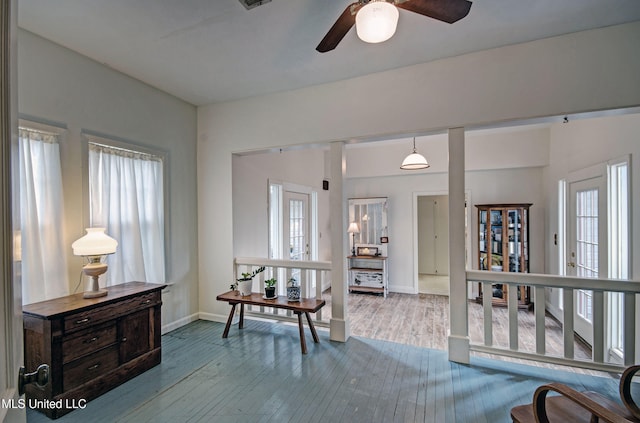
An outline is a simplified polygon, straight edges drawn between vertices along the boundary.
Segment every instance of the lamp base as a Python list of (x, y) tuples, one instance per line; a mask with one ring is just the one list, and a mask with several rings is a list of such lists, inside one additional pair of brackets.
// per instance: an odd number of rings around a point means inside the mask
[(87, 299), (88, 298), (96, 298), (108, 295), (108, 291), (105, 289), (100, 289), (96, 291), (85, 291), (83, 294), (83, 298)]
[(106, 272), (107, 268), (106, 264), (100, 262), (100, 256), (90, 257), (90, 262), (83, 267), (83, 271), (86, 275), (91, 277), (91, 290), (83, 292), (83, 298), (95, 298), (105, 296), (108, 294), (108, 290), (99, 288), (99, 276)]

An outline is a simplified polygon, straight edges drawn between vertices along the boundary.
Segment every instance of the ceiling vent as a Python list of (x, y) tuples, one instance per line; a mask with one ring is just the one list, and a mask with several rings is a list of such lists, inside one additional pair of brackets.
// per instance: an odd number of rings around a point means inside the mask
[(267, 3), (271, 1), (272, 0), (239, 0), (242, 5), (248, 10)]

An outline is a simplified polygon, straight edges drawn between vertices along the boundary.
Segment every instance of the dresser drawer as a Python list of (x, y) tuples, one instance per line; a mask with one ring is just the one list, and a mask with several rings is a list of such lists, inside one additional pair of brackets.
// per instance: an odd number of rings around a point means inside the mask
[(80, 357), (91, 353), (116, 342), (117, 338), (117, 328), (115, 321), (105, 326), (94, 328), (89, 328), (78, 333), (73, 336), (64, 339), (62, 348), (63, 354), (63, 363), (68, 363), (73, 360)]
[(77, 386), (92, 380), (107, 373), (108, 372), (117, 368), (119, 364), (119, 353), (117, 344), (98, 351), (93, 354), (68, 363), (63, 366), (63, 390), (66, 391), (70, 390)]
[(91, 326), (98, 323), (113, 319), (136, 310), (161, 304), (161, 293), (159, 292), (153, 292), (138, 296), (125, 299), (119, 302), (103, 306), (98, 309), (92, 309), (79, 313), (71, 314), (65, 317), (64, 322), (64, 330), (68, 332)]
[(355, 271), (353, 277), (353, 285), (365, 287), (382, 287), (384, 284), (384, 278), (381, 272)]

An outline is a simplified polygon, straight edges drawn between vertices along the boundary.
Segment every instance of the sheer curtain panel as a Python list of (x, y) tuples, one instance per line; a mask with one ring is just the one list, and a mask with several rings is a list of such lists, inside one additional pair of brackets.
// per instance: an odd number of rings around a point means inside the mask
[(63, 236), (63, 191), (59, 148), (57, 135), (45, 133), (20, 127), (19, 134), (20, 215), (20, 251), (18, 251), (21, 261), (23, 305), (67, 295), (69, 291), (69, 286), (66, 256), (70, 246), (64, 245)]
[(117, 252), (107, 257), (109, 268), (105, 276), (107, 286), (123, 283), (129, 281), (141, 281), (161, 283), (165, 280), (164, 231), (163, 164), (162, 157), (89, 142), (89, 179), (91, 226), (98, 227), (105, 227), (108, 234), (119, 242)]

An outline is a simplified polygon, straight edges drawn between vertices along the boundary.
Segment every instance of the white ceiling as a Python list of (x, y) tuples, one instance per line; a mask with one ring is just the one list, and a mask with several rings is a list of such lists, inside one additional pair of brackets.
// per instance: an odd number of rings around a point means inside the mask
[(18, 0), (19, 26), (196, 105), (202, 105), (238, 99), (335, 81), (480, 50), (589, 29), (640, 20), (640, 0), (475, 0), (467, 18), (450, 25), (401, 9), (397, 33), (392, 39), (382, 44), (370, 45), (358, 40), (353, 27), (334, 51), (319, 54), (315, 48), (339, 15), (352, 0), (275, 0), (248, 11), (236, 0)]

